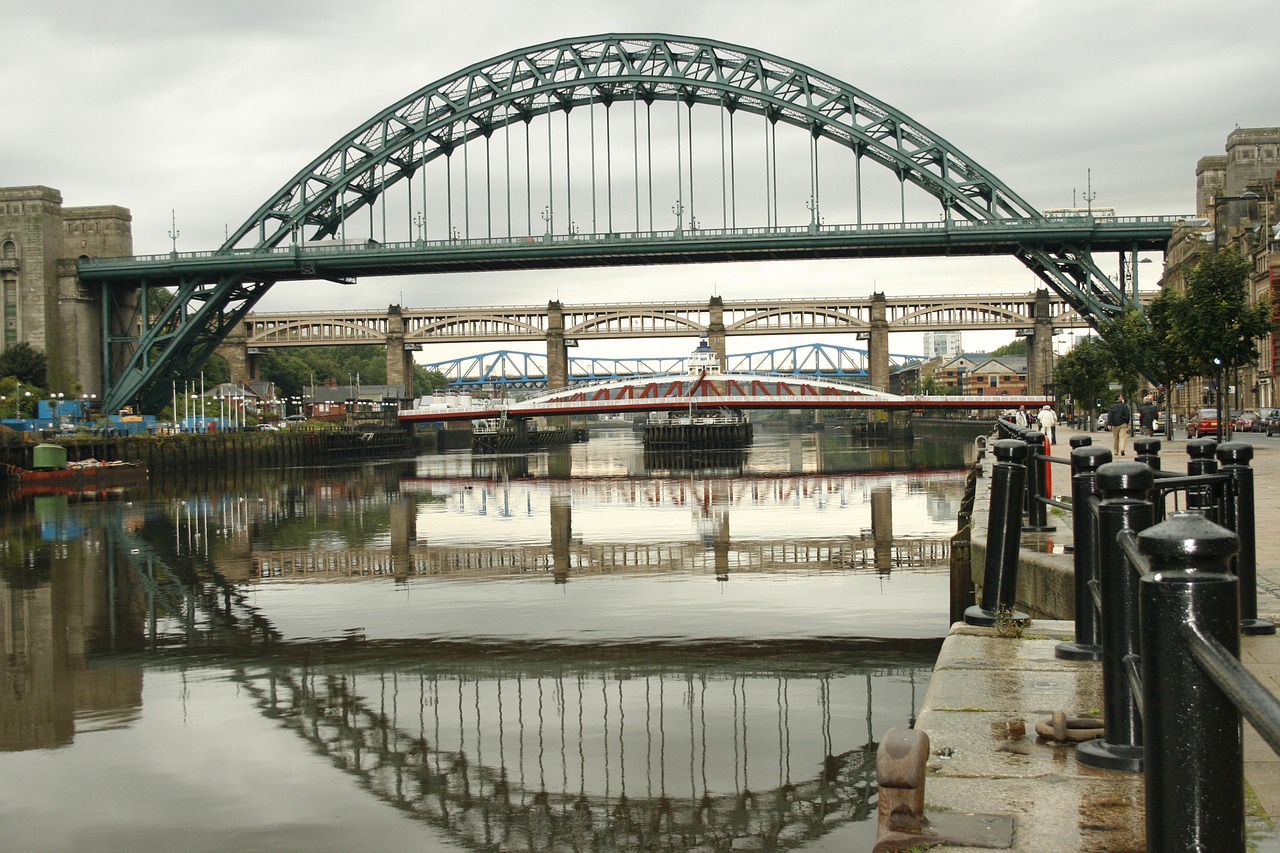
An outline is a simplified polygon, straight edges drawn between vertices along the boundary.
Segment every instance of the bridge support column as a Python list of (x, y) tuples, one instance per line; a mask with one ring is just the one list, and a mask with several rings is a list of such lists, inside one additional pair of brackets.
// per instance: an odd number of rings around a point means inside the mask
[(403, 580), (408, 578), (412, 569), (411, 547), (416, 541), (416, 504), (408, 495), (402, 495), (400, 500), (390, 504), (390, 537), (391, 543), (390, 552), (392, 563), (393, 574), (396, 579)]
[(712, 296), (709, 305), (708, 344), (718, 357), (722, 371), (727, 370), (727, 343), (726, 332), (723, 320), (723, 298), (718, 296)]
[(415, 396), (413, 385), (413, 354), (405, 349), (405, 327), (401, 305), (391, 305), (388, 309), (386, 364), (387, 385), (400, 385), (403, 389), (403, 397), (410, 398)]
[(1047, 394), (1052, 390), (1053, 380), (1053, 331), (1050, 313), (1050, 299), (1048, 291), (1043, 289), (1036, 292), (1033, 333), (1028, 348), (1028, 360), (1027, 393), (1032, 395)]
[(568, 387), (568, 356), (564, 333), (563, 307), (559, 301), (550, 301), (548, 305), (547, 331), (546, 336), (547, 358), (547, 386), (550, 391)]
[(871, 318), (868, 348), (868, 368), (870, 385), (878, 391), (889, 392), (889, 339), (888, 322), (886, 316), (886, 296), (882, 293), (872, 293)]
[(892, 491), (888, 488), (879, 488), (871, 491), (871, 512), (874, 565), (877, 573), (888, 574), (892, 568), (893, 528), (892, 501)]
[(217, 347), (215, 352), (223, 357), (228, 364), (230, 379), (234, 382), (245, 382), (255, 378), (247, 345), (247, 334), (243, 326), (236, 326)]
[(572, 519), (571, 498), (566, 495), (553, 495), (550, 500), (550, 506), (552, 574), (555, 583), (566, 583), (569, 577), (571, 557), (572, 529)]

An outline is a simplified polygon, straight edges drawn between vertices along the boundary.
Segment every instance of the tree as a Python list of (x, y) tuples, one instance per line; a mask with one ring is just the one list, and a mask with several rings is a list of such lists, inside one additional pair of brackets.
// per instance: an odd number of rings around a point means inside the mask
[(0, 377), (13, 376), (20, 382), (27, 385), (44, 386), (47, 376), (47, 360), (45, 354), (35, 349), (25, 342), (18, 342), (7, 347), (0, 355)]
[(1028, 340), (1024, 337), (1020, 337), (992, 351), (990, 355), (994, 357), (1009, 355), (1012, 356), (1028, 356)]
[(1086, 414), (1092, 423), (1095, 406), (1100, 404), (1108, 387), (1109, 377), (1109, 367), (1112, 357), (1105, 345), (1100, 339), (1090, 337), (1079, 341), (1073, 349), (1059, 358), (1055, 368), (1055, 382), (1057, 390), (1069, 394), (1074, 402), (1076, 412)]
[(1233, 249), (1224, 249), (1205, 257), (1187, 274), (1185, 292), (1179, 297), (1171, 300), (1166, 319), (1171, 350), (1184, 360), (1187, 374), (1213, 378), (1218, 384), (1218, 412), (1221, 424), (1225, 379), (1230, 372), (1253, 362), (1258, 357), (1257, 341), (1272, 331), (1271, 308), (1265, 299), (1251, 306), (1248, 299), (1249, 262)]
[(1099, 332), (1107, 362), (1107, 372), (1113, 381), (1117, 382), (1126, 398), (1131, 401), (1135, 399), (1142, 375), (1150, 375), (1153, 367), (1152, 360), (1156, 343), (1150, 326), (1142, 314), (1134, 307), (1128, 305), (1121, 316), (1115, 318), (1101, 328)]

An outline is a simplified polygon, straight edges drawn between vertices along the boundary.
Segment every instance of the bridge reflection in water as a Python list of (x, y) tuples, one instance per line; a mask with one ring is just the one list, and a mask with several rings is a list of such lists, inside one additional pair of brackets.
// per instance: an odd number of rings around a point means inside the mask
[(665, 664), (644, 663), (648, 655), (622, 650), (612, 661), (573, 660), (559, 654), (537, 667), (451, 660), (449, 655), (409, 659), (398, 665), (247, 668), (237, 675), (264, 713), (279, 720), (379, 798), (449, 831), (469, 848), (491, 850), (628, 850), (717, 848), (753, 838), (751, 849), (776, 849), (800, 845), (847, 823), (865, 821), (875, 810), (874, 732), (910, 721), (873, 713), (873, 695), (894, 693), (896, 703), (914, 710), (932, 662), (922, 654), (875, 666), (841, 664), (851, 655), (780, 652), (766, 671), (753, 659), (713, 654)]
[[(946, 574), (930, 561), (944, 554), (963, 475), (823, 473), (789, 441), (759, 455), (737, 476), (612, 473), (622, 456), (610, 453), (576, 477), (556, 477), (552, 456), (528, 456), (532, 471), (517, 477), (468, 455), (327, 471), (278, 471), (263, 479), (205, 485), (198, 493), (155, 481), (133, 500), (12, 512), (1, 523), (0, 636), (12, 654), (0, 662), (0, 769), (12, 774), (4, 752), (60, 747), (89, 769), (83, 782), (113, 807), (131, 781), (177, 759), (153, 750), (156, 718), (186, 719), (187, 683), (201, 683), (205, 716), (233, 712), (271, 720), (285, 774), (313, 773), (301, 756), (311, 752), (358, 783), (350, 789), (319, 776), (326, 790), (358, 790), (413, 821), (430, 849), (527, 850), (868, 849), (873, 831), (875, 734), (911, 722), (945, 627)], [(238, 785), (251, 763), (227, 749), (225, 775), (183, 767), (199, 796), (251, 805), (257, 794)], [(187, 808), (184, 797), (157, 792), (156, 810)], [(113, 738), (84, 749), (79, 737), (109, 728)], [(30, 812), (0, 804), (0, 821)], [(352, 830), (376, 835), (385, 816)]]

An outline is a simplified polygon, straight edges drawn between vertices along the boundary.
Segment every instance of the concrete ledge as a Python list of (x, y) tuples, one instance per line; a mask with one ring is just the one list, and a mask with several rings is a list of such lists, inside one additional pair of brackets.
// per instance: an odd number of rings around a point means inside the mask
[[(1062, 661), (1053, 656), (1056, 643), (1073, 638), (1073, 623), (1035, 621), (1023, 638), (1001, 638), (993, 630), (956, 623), (944, 642), (916, 726), (930, 734), (932, 754), (927, 765), (926, 810), (1010, 814), (1015, 817), (1014, 851), (1144, 851), (1144, 789), (1141, 775), (1098, 770), (1076, 763), (1074, 746), (1053, 744), (1036, 737), (1035, 724), (1060, 709), (1070, 716), (1101, 713), (1101, 671), (1097, 664)], [(931, 849), (957, 852), (971, 848), (945, 846)]]

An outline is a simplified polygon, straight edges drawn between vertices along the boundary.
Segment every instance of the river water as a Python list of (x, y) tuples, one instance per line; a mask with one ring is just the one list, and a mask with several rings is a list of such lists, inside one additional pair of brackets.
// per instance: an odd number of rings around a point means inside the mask
[(152, 483), (121, 495), (14, 500), (0, 518), (0, 637), (0, 833), (4, 849), (29, 851), (844, 850), (869, 849), (874, 839), (874, 751), (885, 730), (912, 723), (948, 620), (947, 538), (954, 532), (967, 463), (965, 443), (919, 442), (909, 448), (858, 447), (841, 431), (791, 432), (758, 428), (755, 445), (745, 453), (696, 458), (645, 455), (630, 429), (596, 430), (588, 442), (528, 455), (480, 456), (459, 452), (395, 461)]

